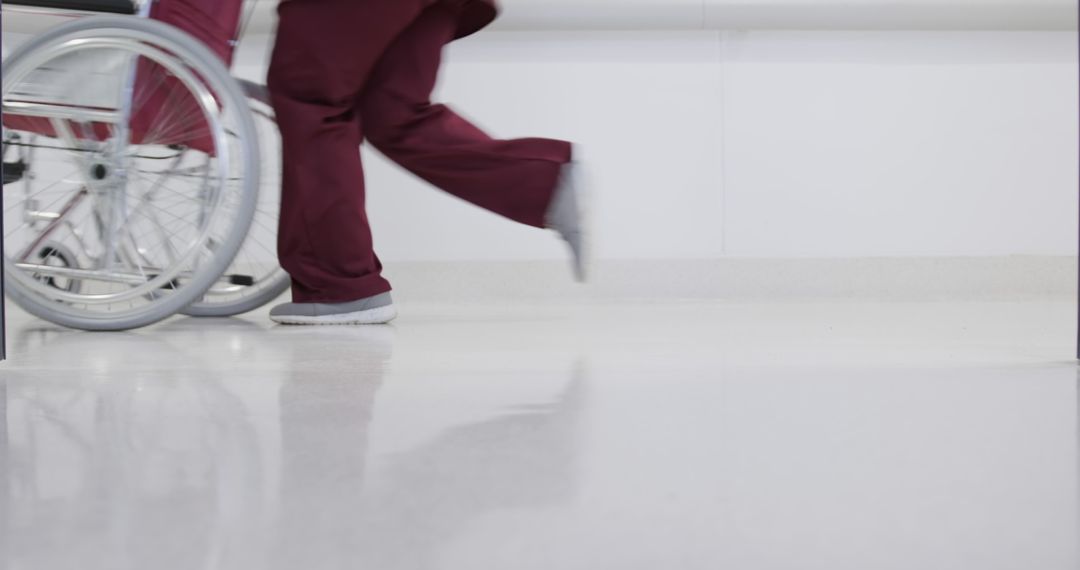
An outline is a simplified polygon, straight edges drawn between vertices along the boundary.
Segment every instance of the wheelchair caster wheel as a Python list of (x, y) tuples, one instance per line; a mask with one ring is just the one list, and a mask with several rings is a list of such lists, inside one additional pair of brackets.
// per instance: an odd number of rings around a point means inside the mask
[[(59, 268), (74, 269), (79, 269), (78, 258), (70, 249), (62, 244), (49, 242), (41, 246), (32, 256), (35, 263), (40, 265)], [(47, 275), (35, 274), (33, 278), (49, 286), (70, 293), (76, 294), (81, 291), (82, 283), (79, 279), (57, 275)]]

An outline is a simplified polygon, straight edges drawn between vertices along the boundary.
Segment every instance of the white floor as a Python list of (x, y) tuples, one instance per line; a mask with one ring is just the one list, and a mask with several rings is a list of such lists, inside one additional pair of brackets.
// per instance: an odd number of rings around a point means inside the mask
[(318, 329), (273, 328), (261, 313), (223, 322), (178, 318), (151, 329), (124, 335), (65, 331), (17, 313), (11, 316), (11, 361), (0, 366), (0, 486), (8, 536), (0, 542), (10, 570), (296, 570), (351, 569), (380, 570), (697, 570), (1076, 570), (1080, 565), (1080, 433), (1077, 365), (1073, 356), (1075, 302), (1011, 303), (830, 303), (501, 306), (402, 305), (403, 317), (391, 327)]

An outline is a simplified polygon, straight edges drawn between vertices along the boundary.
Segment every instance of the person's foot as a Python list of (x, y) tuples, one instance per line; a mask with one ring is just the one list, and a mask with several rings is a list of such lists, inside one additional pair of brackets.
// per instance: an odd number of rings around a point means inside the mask
[(586, 197), (584, 185), (581, 179), (580, 165), (576, 162), (570, 162), (563, 166), (554, 196), (545, 218), (547, 227), (557, 232), (569, 246), (573, 257), (573, 266), (576, 279), (580, 282), (585, 282), (588, 278), (590, 259), (588, 227), (585, 208)]
[(385, 324), (396, 318), (397, 314), (390, 293), (386, 293), (351, 302), (327, 304), (321, 303), (289, 303), (277, 306), (270, 312), (270, 319), (277, 323), (288, 325), (362, 325)]

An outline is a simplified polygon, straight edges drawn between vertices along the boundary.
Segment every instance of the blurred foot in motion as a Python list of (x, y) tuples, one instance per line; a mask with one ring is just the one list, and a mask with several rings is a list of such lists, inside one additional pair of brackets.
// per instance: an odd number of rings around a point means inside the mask
[(573, 257), (572, 261), (575, 277), (580, 283), (588, 280), (590, 261), (589, 238), (586, 207), (586, 190), (582, 180), (580, 163), (576, 161), (564, 165), (560, 174), (560, 179), (546, 217), (547, 227), (557, 232), (567, 242)]

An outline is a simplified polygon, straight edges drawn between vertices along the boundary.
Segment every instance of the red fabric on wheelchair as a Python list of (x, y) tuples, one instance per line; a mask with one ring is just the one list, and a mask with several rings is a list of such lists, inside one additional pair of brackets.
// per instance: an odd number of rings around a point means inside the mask
[[(137, 66), (133, 97), (134, 106), (131, 121), (131, 144), (182, 145), (209, 153), (213, 152), (214, 146), (212, 136), (202, 116), (202, 109), (179, 79), (155, 62), (140, 57)], [(237, 36), (244, 0), (157, 0), (151, 11), (151, 18), (171, 25), (187, 33), (204, 44), (228, 65), (234, 54), (233, 39)], [(12, 129), (31, 132), (55, 138), (57, 133), (48, 119), (10, 115), (4, 115), (4, 125)], [(72, 123), (72, 129), (78, 137), (105, 141), (111, 132), (107, 125), (95, 124), (88, 129)], [(196, 118), (184, 121), (185, 116)]]
[[(191, 35), (215, 52), (227, 65), (231, 64), (234, 48), (232, 42), (238, 31), (244, 0), (160, 0), (152, 7), (151, 18), (174, 26)], [(154, 127), (154, 122), (167, 115), (173, 117), (202, 117), (202, 112), (197, 103), (182, 86), (179, 80), (155, 63), (144, 59), (139, 64), (135, 89), (135, 101), (141, 103), (132, 120), (133, 135), (144, 139)], [(200, 129), (188, 124), (178, 132), (156, 132), (151, 136), (156, 140), (142, 140), (143, 144), (182, 144), (208, 153), (213, 152), (214, 146), (211, 134), (204, 121)]]
[(237, 36), (244, 0), (159, 0), (154, 5), (151, 12), (151, 18), (170, 24), (188, 33), (206, 45), (228, 64), (232, 62), (233, 50), (232, 40)]

